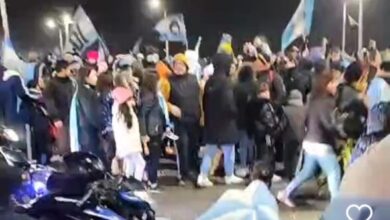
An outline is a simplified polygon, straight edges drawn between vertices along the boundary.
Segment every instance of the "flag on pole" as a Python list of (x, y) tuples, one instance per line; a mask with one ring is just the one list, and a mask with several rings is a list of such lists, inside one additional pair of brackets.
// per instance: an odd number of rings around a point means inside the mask
[(348, 23), (351, 28), (358, 28), (359, 26), (358, 22), (350, 15), (348, 15)]
[(74, 23), (70, 31), (70, 35), (68, 41), (65, 45), (64, 51), (69, 52), (75, 51), (80, 54), (84, 54), (92, 46), (97, 44), (100, 49), (100, 46), (103, 52), (108, 55), (108, 51), (107, 47), (102, 39), (99, 35), (96, 29), (88, 16), (84, 10), (80, 5), (76, 11), (73, 17), (73, 21)]
[(1, 59), (1, 63), (6, 69), (17, 71), (21, 77), (28, 81), (34, 78), (34, 75), (36, 63), (29, 63), (22, 60), (16, 53), (11, 40), (9, 28), (8, 17), (5, 0), (1, 0), (0, 3), (1, 14), (3, 31), (4, 31), (4, 36), (2, 44)]
[(283, 52), (292, 42), (298, 38), (303, 36), (305, 37), (309, 35), (310, 33), (312, 24), (314, 7), (314, 1), (316, 0), (301, 0), (301, 1), (298, 7), (290, 21), (284, 31), (282, 35), (282, 39), (281, 48)]
[(156, 24), (155, 29), (160, 35), (160, 39), (161, 41), (182, 42), (187, 45), (187, 37), (186, 28), (184, 20), (184, 15), (182, 14), (178, 14), (174, 15), (168, 16), (160, 21)]

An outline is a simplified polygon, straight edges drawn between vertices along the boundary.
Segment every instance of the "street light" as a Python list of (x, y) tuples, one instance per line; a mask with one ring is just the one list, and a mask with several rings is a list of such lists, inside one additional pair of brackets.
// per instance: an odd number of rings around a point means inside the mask
[(149, 7), (154, 10), (157, 10), (161, 8), (161, 0), (149, 0)]
[(49, 29), (53, 29), (57, 27), (56, 23), (53, 19), (49, 19), (46, 21), (46, 25)]

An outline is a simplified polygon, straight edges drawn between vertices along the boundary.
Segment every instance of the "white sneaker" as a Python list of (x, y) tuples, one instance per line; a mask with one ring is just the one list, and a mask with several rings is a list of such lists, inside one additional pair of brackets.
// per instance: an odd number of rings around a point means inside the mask
[(244, 167), (242, 168), (240, 168), (236, 170), (236, 175), (241, 178), (245, 178), (249, 173), (249, 169)]
[(226, 185), (237, 184), (243, 183), (244, 181), (243, 179), (238, 177), (234, 175), (230, 176), (225, 176), (225, 183)]
[(291, 208), (295, 208), (296, 206), (292, 200), (291, 200), (286, 196), (284, 191), (279, 191), (277, 194), (277, 200), (282, 203), (286, 205), (287, 207)]
[(214, 185), (209, 179), (207, 176), (199, 175), (197, 179), (197, 184), (199, 187), (203, 187), (207, 188), (208, 187), (212, 187)]

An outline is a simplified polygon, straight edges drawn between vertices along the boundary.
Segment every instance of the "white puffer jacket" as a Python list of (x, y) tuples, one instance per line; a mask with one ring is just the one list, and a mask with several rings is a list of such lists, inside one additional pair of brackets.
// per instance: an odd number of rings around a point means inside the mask
[(140, 137), (139, 123), (138, 119), (132, 107), (130, 107), (131, 111), (132, 119), (132, 127), (129, 129), (126, 124), (123, 115), (119, 111), (119, 103), (114, 102), (112, 109), (113, 118), (112, 119), (112, 126), (115, 140), (116, 144), (116, 156), (122, 159), (127, 156), (134, 153), (142, 153), (141, 135)]

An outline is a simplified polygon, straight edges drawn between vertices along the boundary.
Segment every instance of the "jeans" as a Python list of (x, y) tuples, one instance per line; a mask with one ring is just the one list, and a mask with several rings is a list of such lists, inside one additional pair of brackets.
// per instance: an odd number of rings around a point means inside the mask
[(175, 125), (175, 131), (179, 137), (178, 144), (178, 148), (180, 168), (180, 173), (183, 178), (187, 179), (191, 179), (190, 172), (197, 172), (199, 165), (198, 161), (198, 157), (199, 145), (198, 147), (199, 139), (199, 128), (197, 122), (193, 123), (177, 122)]
[(254, 141), (251, 139), (249, 137), (246, 131), (244, 130), (240, 130), (239, 132), (240, 138), (239, 142), (240, 154), (240, 162), (242, 167), (246, 167), (248, 164), (248, 157), (249, 159), (249, 163), (251, 163), (253, 159), (254, 155), (254, 150), (253, 145), (254, 147)]
[[(323, 144), (318, 143), (304, 142), (302, 147), (305, 149), (304, 160), (303, 168), (289, 184), (286, 189), (286, 196), (288, 197), (299, 187), (305, 182), (315, 176), (317, 169), (320, 168), (326, 175), (329, 189), (332, 199), (336, 197), (340, 183), (341, 179), (341, 173), (339, 164), (337, 160), (337, 157), (333, 150), (331, 146)], [(313, 148), (314, 149), (318, 149), (322, 152), (320, 153), (313, 152)], [(311, 148), (312, 150), (307, 150)]]
[[(227, 145), (222, 145), (221, 147), (223, 151), (224, 157), (224, 163), (225, 175), (228, 176), (232, 176), (234, 173), (235, 153), (235, 145), (233, 144), (229, 144)], [(202, 162), (200, 170), (201, 170), (201, 175), (208, 176), (212, 163), (212, 161), (218, 151), (218, 149), (217, 145), (206, 144), (206, 151), (204, 156)]]
[(151, 137), (148, 145), (149, 149), (149, 154), (147, 157), (147, 169), (148, 177), (149, 181), (153, 184), (157, 183), (158, 179), (159, 159), (160, 159), (161, 151), (161, 137)]

